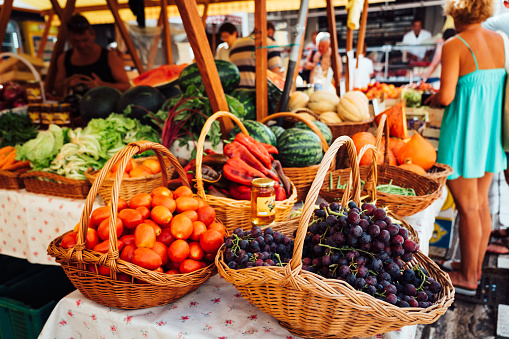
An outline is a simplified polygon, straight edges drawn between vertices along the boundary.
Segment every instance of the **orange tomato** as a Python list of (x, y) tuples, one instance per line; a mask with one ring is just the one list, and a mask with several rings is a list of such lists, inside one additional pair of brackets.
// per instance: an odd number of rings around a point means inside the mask
[(160, 242), (167, 246), (169, 246), (172, 242), (176, 240), (173, 236), (172, 237), (171, 230), (168, 228), (164, 228), (166, 229), (162, 229), (161, 233), (157, 236), (156, 241)]
[(166, 265), (169, 261), (168, 252), (168, 247), (164, 244), (160, 242), (156, 241), (152, 250), (160, 256), (162, 260), (162, 265)]
[(202, 266), (200, 262), (192, 259), (187, 259), (183, 261), (180, 266), (180, 272), (183, 274), (192, 272), (198, 270), (202, 268)]
[(188, 239), (191, 235), (193, 231), (193, 225), (191, 220), (185, 215), (179, 214), (174, 217), (171, 221), (170, 227), (171, 233), (175, 239)]
[(77, 233), (75, 232), (70, 232), (63, 237), (60, 244), (60, 247), (67, 249), (71, 248), (75, 246), (77, 242)]
[(188, 243), (184, 240), (179, 239), (175, 241), (168, 247), (168, 255), (171, 261), (176, 262), (181, 262), (187, 258), (189, 254), (189, 247)]
[(126, 246), (132, 243), (134, 244), (134, 235), (132, 234), (128, 234), (130, 235), (123, 235), (120, 239), (124, 244)]
[(209, 206), (207, 202), (203, 199), (198, 197), (195, 197), (196, 200), (198, 200), (199, 206), (199, 208), (201, 208), (205, 206)]
[(166, 187), (160, 186), (162, 187), (158, 187), (153, 190), (152, 189), (151, 196), (153, 197), (160, 194), (165, 195), (171, 198), (173, 198), (173, 193)]
[(195, 241), (199, 241), (200, 237), (207, 229), (206, 225), (202, 222), (200, 221), (196, 221), (192, 223), (193, 227), (193, 231), (190, 237), (191, 240)]
[(141, 206), (136, 208), (137, 211), (140, 212), (142, 218), (145, 219), (150, 218), (150, 209), (149, 209), (144, 206)]
[(175, 211), (176, 207), (176, 202), (170, 197), (166, 195), (162, 194), (157, 194), (159, 195), (154, 195), (152, 199), (152, 207), (159, 206), (164, 206), (168, 208), (172, 213)]
[(180, 270), (175, 269), (171, 269), (167, 271), (166, 274), (171, 274), (169, 275), (176, 274), (182, 274), (178, 271)]
[(142, 166), (145, 166), (150, 169), (151, 173), (154, 174), (161, 172), (161, 167), (159, 161), (154, 159), (146, 159), (148, 160), (143, 161)]
[(162, 228), (154, 222), (152, 220), (148, 219), (144, 222), (153, 228), (156, 235), (156, 238), (162, 232)]
[(164, 271), (162, 267), (158, 267), (157, 269), (153, 270), (155, 272), (164, 273)]
[(133, 243), (130, 244), (125, 246), (120, 255), (120, 259), (125, 260), (123, 261), (131, 262), (133, 255), (134, 257), (134, 252), (136, 249), (136, 245)]
[(191, 197), (193, 196), (193, 193), (191, 189), (185, 186), (179, 186), (173, 193), (173, 199), (177, 199), (184, 196)]
[(136, 247), (139, 248), (143, 247), (144, 248), (152, 248), (154, 245), (156, 241), (156, 235), (154, 229), (149, 225), (145, 223), (142, 223), (136, 227), (134, 234), (134, 238)]
[(158, 224), (163, 227), (168, 227), (173, 217), (172, 213), (167, 207), (163, 206), (155, 206), (151, 211), (151, 216), (152, 220), (156, 222)]
[(216, 218), (216, 213), (213, 207), (209, 206), (204, 206), (199, 208), (197, 212), (198, 216), (198, 220), (202, 221), (204, 224), (208, 226), (214, 222)]
[(89, 223), (88, 227), (96, 229), (102, 221), (110, 217), (110, 207), (106, 206), (102, 206), (95, 209), (92, 213), (89, 219)]
[[(129, 172), (133, 169), (134, 165), (135, 164), (134, 159), (130, 159), (127, 163), (125, 168), (125, 172)], [(120, 166), (121, 160), (114, 164), (110, 170), (111, 173), (116, 172), (119, 166)]]
[[(102, 221), (97, 229), (97, 232), (99, 236), (102, 240), (107, 240), (109, 237), (109, 219), (106, 219)], [(123, 224), (121, 220), (122, 219), (117, 218), (116, 221), (115, 225), (116, 229), (116, 234), (117, 238), (121, 237), (123, 230)]]
[(150, 270), (154, 270), (161, 266), (162, 260), (160, 256), (155, 252), (151, 249), (147, 248), (137, 248), (134, 252), (131, 262), (134, 264)]
[(133, 169), (129, 172), (129, 176), (133, 178), (144, 177), (150, 176), (153, 175), (151, 170), (147, 167), (143, 165), (141, 165)]
[(200, 245), (205, 252), (210, 253), (214, 253), (219, 249), (223, 242), (223, 237), (218, 231), (214, 230), (207, 230), (201, 235), (200, 240)]
[(150, 194), (144, 193), (140, 193), (138, 194), (137, 194), (132, 197), (131, 198), (129, 202), (129, 206), (131, 209), (135, 209), (142, 206), (146, 207), (150, 209), (151, 208), (152, 198)]
[(96, 230), (91, 228), (87, 228), (86, 241), (86, 248), (89, 249), (93, 249), (99, 242), (99, 238), (98, 234)]
[(219, 232), (222, 236), (224, 238), (226, 234), (226, 231), (225, 226), (220, 223), (216, 222), (212, 222), (207, 228), (208, 229), (213, 229)]
[(179, 214), (187, 216), (192, 222), (194, 222), (198, 220), (198, 214), (197, 212), (193, 210), (188, 210), (190, 211), (185, 211)]
[[(118, 200), (117, 208), (117, 212), (119, 212), (124, 209), (128, 207), (128, 206), (127, 202), (123, 199), (119, 197)], [(108, 207), (112, 207), (111, 206), (112, 201), (110, 200), (107, 204)]]
[(122, 220), (124, 227), (129, 228), (127, 229), (132, 229), (134, 228), (143, 222), (143, 217), (139, 211), (135, 209), (127, 208), (125, 209), (124, 209), (118, 213), (118, 217)]
[(176, 212), (179, 213), (186, 211), (191, 210), (195, 211), (198, 210), (198, 206), (199, 204), (197, 200), (192, 197), (184, 196), (176, 199)]
[(188, 258), (191, 259), (198, 261), (202, 260), (204, 258), (205, 254), (205, 253), (201, 247), (198, 242), (190, 242), (189, 245), (189, 253)]

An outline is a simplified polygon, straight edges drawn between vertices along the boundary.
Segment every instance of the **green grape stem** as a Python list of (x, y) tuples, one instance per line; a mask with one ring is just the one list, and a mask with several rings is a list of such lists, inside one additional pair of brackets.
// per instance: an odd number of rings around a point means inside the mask
[(326, 247), (331, 249), (335, 249), (341, 251), (343, 254), (343, 251), (354, 251), (354, 250), (365, 253), (365, 254), (369, 255), (374, 258), (375, 256), (375, 255), (369, 252), (359, 249), (358, 249), (351, 247), (346, 247), (340, 248), (334, 247), (324, 244), (319, 244), (319, 246)]

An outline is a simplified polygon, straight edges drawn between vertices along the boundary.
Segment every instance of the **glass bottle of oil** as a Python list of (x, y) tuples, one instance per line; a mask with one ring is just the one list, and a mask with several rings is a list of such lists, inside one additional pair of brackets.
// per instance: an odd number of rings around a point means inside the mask
[(275, 221), (275, 197), (274, 180), (266, 178), (257, 178), (252, 181), (251, 194), (251, 222), (253, 226), (269, 225)]

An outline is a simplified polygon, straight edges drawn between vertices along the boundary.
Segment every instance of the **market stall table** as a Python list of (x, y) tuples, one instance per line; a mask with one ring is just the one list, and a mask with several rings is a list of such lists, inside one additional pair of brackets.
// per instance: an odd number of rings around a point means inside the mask
[[(85, 200), (61, 198), (54, 196), (30, 193), (24, 190), (0, 190), (0, 254), (27, 259), (30, 263), (57, 265), (54, 259), (47, 255), (47, 248), (50, 241), (65, 232), (73, 228), (80, 219)], [(94, 208), (105, 204), (98, 196)]]

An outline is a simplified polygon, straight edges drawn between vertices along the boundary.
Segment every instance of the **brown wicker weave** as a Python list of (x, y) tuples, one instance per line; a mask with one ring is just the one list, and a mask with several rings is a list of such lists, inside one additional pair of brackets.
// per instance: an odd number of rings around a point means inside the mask
[[(302, 167), (283, 167), (284, 173), (294, 184), (297, 190), (297, 201), (302, 201), (304, 200), (315, 177), (319, 167), (319, 165), (312, 165), (314, 166)], [(297, 114), (288, 112), (283, 112), (270, 115), (260, 121), (262, 123), (267, 123), (271, 120), (282, 118), (290, 118), (295, 121), (303, 121), (313, 132), (319, 136), (323, 150), (326, 152), (329, 148), (326, 140), (318, 127), (312, 122), (303, 118)]]
[[(129, 201), (131, 197), (139, 193), (143, 193), (150, 192), (154, 189), (162, 185), (162, 177), (161, 173), (157, 173), (157, 174), (145, 177), (137, 178), (125, 178), (122, 180), (122, 184), (119, 191), (119, 197), (127, 201)], [(111, 200), (111, 191), (115, 180), (112, 178), (105, 178), (102, 185), (99, 189), (98, 193), (104, 202), (107, 203)], [(85, 175), (92, 185), (101, 170), (92, 171), (92, 169), (88, 169), (85, 173)], [(166, 164), (163, 168), (167, 168), (167, 177), (171, 178), (174, 170), (171, 165)], [(143, 158), (135, 159), (136, 164), (139, 165), (145, 160), (156, 157), (150, 157), (148, 158)]]
[(433, 167), (427, 171), (425, 175), (424, 176), (430, 179), (437, 181), (441, 187), (445, 185), (447, 180), (448, 176), (452, 174), (455, 171), (448, 165), (439, 163), (435, 163)]
[[(377, 201), (377, 205), (387, 207), (397, 215), (403, 217), (415, 214), (425, 209), (441, 196), (441, 187), (436, 181), (401, 168), (397, 166), (389, 166), (388, 163), (389, 158), (388, 153), (389, 147), (388, 143), (390, 138), (386, 137), (384, 163), (377, 171), (377, 179), (374, 175), (369, 176), (370, 171), (373, 171), (373, 166), (376, 166), (376, 152), (374, 152), (373, 160), (371, 166), (360, 166), (360, 178), (367, 182), (363, 190), (363, 195), (368, 195), (372, 196), (376, 193)], [(338, 200), (343, 194), (344, 190), (335, 188), (338, 178), (348, 178), (350, 174), (350, 169), (343, 169), (334, 171), (324, 180), (320, 195), (329, 201)], [(403, 196), (376, 191), (377, 184), (389, 184), (391, 181), (395, 185), (414, 189), (416, 196)], [(379, 149), (383, 128), (386, 128), (386, 135), (388, 135), (388, 124), (385, 124), (385, 114), (380, 121), (380, 125), (377, 131), (377, 140), (376, 145)], [(333, 189), (330, 188), (330, 175), (332, 175)]]
[[(404, 326), (422, 323), (433, 323), (442, 315), (453, 302), (454, 290), (448, 275), (444, 272), (431, 260), (420, 252), (414, 256), (414, 260), (406, 264), (406, 267), (424, 266), (430, 276), (444, 286), (434, 304), (428, 308), (400, 308), (377, 299), (363, 292), (357, 291), (344, 281), (333, 279), (327, 279), (316, 274), (302, 270), (302, 252), (309, 221), (314, 209), (314, 205), (324, 178), (338, 148), (346, 142), (353, 167), (354, 183), (353, 200), (359, 204), (359, 180), (355, 149), (352, 140), (348, 137), (340, 137), (334, 141), (325, 155), (305, 202), (302, 215), (298, 222), (297, 232), (292, 261), (284, 267), (264, 266), (235, 270), (228, 268), (223, 259), (223, 251), (219, 250), (216, 260), (219, 273), (239, 290), (243, 297), (263, 311), (273, 316), (293, 334), (309, 338), (343, 338), (357, 336), (366, 337), (400, 328)], [(291, 223), (296, 227), (296, 222), (292, 219)], [(343, 202), (347, 200), (344, 195)]]
[(48, 172), (40, 171), (29, 171), (20, 176), (23, 180), (26, 190), (29, 192), (48, 195), (52, 195), (61, 197), (78, 199), (82, 199), (86, 198), (89, 192), (91, 185), (88, 180), (78, 180), (67, 178), (63, 176)]
[[(128, 161), (134, 155), (149, 150), (154, 150), (161, 165), (165, 165), (163, 157), (167, 157), (178, 173), (185, 186), (190, 187), (183, 169), (175, 158), (164, 146), (143, 140), (130, 144), (113, 156), (99, 173), (89, 193), (81, 216), (76, 245), (70, 249), (65, 249), (58, 246), (65, 234), (58, 237), (51, 242), (48, 248), (48, 254), (55, 258), (62, 266), (67, 275), (76, 288), (85, 296), (102, 305), (124, 309), (136, 309), (157, 306), (172, 302), (186, 294), (195, 290), (211, 276), (217, 272), (214, 264), (188, 274), (171, 275), (152, 271), (119, 259), (115, 227), (112, 227), (112, 220), (116, 220), (120, 185), (122, 181), (121, 175), (124, 171)], [(121, 161), (112, 190), (110, 223), (109, 252), (104, 254), (87, 249), (85, 236), (94, 201), (106, 175), (114, 164)], [(110, 277), (101, 276), (86, 269), (90, 265), (103, 265), (110, 268)], [(132, 277), (131, 282), (123, 282), (115, 280), (118, 272), (125, 273)], [(162, 183), (166, 186), (168, 179), (166, 172), (162, 172)], [(143, 280), (149, 284), (134, 283), (135, 279)]]
[[(233, 120), (240, 128), (243, 134), (249, 135), (241, 121), (235, 116), (228, 112), (220, 111), (208, 118), (203, 127), (197, 144), (196, 171), (196, 182), (197, 194), (206, 200), (208, 204), (216, 210), (216, 216), (225, 226), (228, 231), (232, 231), (238, 227), (244, 227), (251, 224), (250, 217), (251, 202), (247, 200), (239, 200), (214, 196), (205, 194), (204, 185), (202, 178), (202, 162), (205, 138), (213, 122), (220, 117), (227, 117)], [(280, 201), (276, 201), (275, 212), (276, 210), (276, 222), (288, 220), (292, 209), (297, 199), (297, 191), (294, 185), (290, 180), (292, 188), (292, 193), (286, 200)]]
[(26, 172), (26, 170), (19, 172), (21, 171), (14, 171), (0, 170), (0, 189), (5, 189), (14, 190), (21, 189), (25, 187), (23, 180), (20, 176), (21, 174)]

